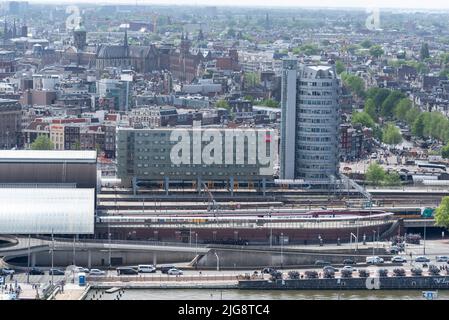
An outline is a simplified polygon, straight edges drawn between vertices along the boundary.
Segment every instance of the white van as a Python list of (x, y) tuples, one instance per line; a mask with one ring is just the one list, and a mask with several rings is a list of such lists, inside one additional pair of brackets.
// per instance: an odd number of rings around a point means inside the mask
[(138, 272), (141, 273), (152, 273), (156, 272), (156, 268), (152, 265), (138, 265)]
[(379, 264), (384, 263), (384, 259), (383, 259), (378, 256), (369, 256), (367, 257), (366, 258), (366, 263), (369, 264)]

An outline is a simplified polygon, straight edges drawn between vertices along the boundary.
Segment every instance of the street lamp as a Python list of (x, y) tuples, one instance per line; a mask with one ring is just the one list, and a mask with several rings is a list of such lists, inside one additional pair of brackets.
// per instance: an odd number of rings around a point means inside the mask
[(376, 230), (373, 230), (373, 241), (372, 245), (373, 249), (373, 257), (374, 255), (374, 251), (375, 247), (374, 246), (374, 242), (376, 238)]
[(283, 233), (281, 233), (281, 270), (283, 267), (283, 241), (284, 243)]
[(424, 236), (423, 251), (423, 255), (427, 254), (426, 253), (426, 218), (424, 218)]
[(216, 251), (214, 251), (214, 253), (217, 259), (217, 271), (219, 271), (219, 257)]
[(30, 260), (31, 256), (30, 247), (30, 240), (31, 236), (29, 233), (28, 250), (28, 266), (27, 279), (27, 283), (29, 283), (30, 269)]

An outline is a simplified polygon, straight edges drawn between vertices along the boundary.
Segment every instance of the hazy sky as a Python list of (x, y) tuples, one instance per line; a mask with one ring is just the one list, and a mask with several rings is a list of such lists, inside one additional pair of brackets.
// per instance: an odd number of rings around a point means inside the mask
[[(230, 0), (137, 0), (138, 4), (165, 4), (188, 5), (205, 5), (248, 6), (287, 6), (310, 7), (348, 7), (367, 8), (371, 7), (388, 8), (401, 8), (424, 9), (436, 9), (440, 8), (449, 9), (449, 0), (316, 0)], [(79, 2), (88, 3), (99, 3), (122, 4), (124, 3), (135, 4), (136, 0), (27, 0), (32, 3), (36, 2), (71, 3)]]

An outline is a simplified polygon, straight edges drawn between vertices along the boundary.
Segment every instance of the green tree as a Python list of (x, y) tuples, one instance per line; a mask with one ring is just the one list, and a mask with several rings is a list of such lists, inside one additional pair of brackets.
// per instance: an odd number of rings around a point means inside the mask
[(384, 181), (384, 185), (391, 186), (397, 186), (401, 185), (401, 181), (400, 176), (397, 172), (391, 172), (387, 174), (386, 174), (383, 183)]
[(416, 119), (413, 123), (412, 128), (412, 134), (418, 137), (422, 138), (424, 137), (424, 133), (425, 123), (424, 121), (425, 117), (423, 113), (421, 113)]
[(441, 227), (448, 228), (449, 228), (449, 196), (444, 196), (446, 197), (443, 197), (441, 202), (439, 206), (436, 208), (434, 218), (435, 216), (435, 221), (436, 225)]
[(383, 131), (382, 135), (382, 139), (384, 143), (391, 145), (395, 145), (399, 144), (402, 140), (402, 136), (398, 128), (394, 125), (390, 123), (391, 124), (387, 124), (387, 125)]
[(427, 43), (423, 43), (420, 51), (420, 58), (422, 61), (428, 58), (430, 58), (430, 55), (428, 45)]
[(338, 75), (339, 75), (346, 70), (346, 68), (343, 62), (339, 60), (337, 60), (335, 66), (336, 64), (336, 71)]
[(373, 120), (377, 121), (378, 118), (378, 114), (376, 110), (376, 106), (374, 101), (372, 98), (368, 98), (367, 100), (366, 98), (364, 109), (365, 112), (370, 115), (370, 116)]
[(377, 45), (375, 45), (371, 47), (370, 50), (369, 49), (371, 55), (377, 58), (383, 55), (384, 53), (384, 51), (381, 46)]
[(244, 78), (244, 82), (246, 87), (250, 87), (248, 88), (254, 87), (260, 83), (260, 76), (258, 73), (252, 72), (248, 72), (250, 73), (245, 73)]
[(343, 72), (341, 75), (342, 80), (345, 86), (349, 88), (355, 94), (360, 97), (364, 97), (365, 95), (364, 87), (364, 83), (363, 79), (357, 76)]
[(367, 98), (371, 98), (375, 101), (376, 110), (379, 112), (383, 103), (388, 96), (390, 95), (391, 91), (391, 90), (383, 88), (370, 88), (367, 92)]
[(34, 141), (31, 145), (31, 149), (34, 150), (53, 150), (54, 146), (53, 142), (50, 139), (50, 138), (45, 135), (39, 135)]
[(442, 157), (447, 159), (448, 157), (449, 159), (449, 142), (444, 146), (442, 147), (441, 152)]
[(396, 117), (397, 118), (401, 120), (406, 120), (406, 116), (408, 111), (412, 108), (412, 103), (410, 99), (406, 98), (402, 98), (397, 104), (394, 109), (394, 113)]
[(368, 113), (363, 111), (364, 112), (354, 112), (352, 116), (352, 121), (350, 121), (354, 124), (358, 124), (357, 123), (361, 124), (366, 127), (372, 128), (375, 126), (375, 122), (374, 121)]
[(367, 39), (366, 39), (360, 43), (361, 46), (366, 49), (370, 48), (373, 45), (371, 41)]
[(405, 119), (409, 125), (410, 126), (412, 126), (414, 122), (418, 117), (420, 113), (419, 109), (416, 107), (414, 107), (407, 111)]
[(383, 168), (376, 162), (370, 164), (366, 172), (365, 179), (367, 182), (373, 185), (379, 185), (385, 178), (386, 173), (385, 172)]
[(217, 101), (215, 105), (216, 108), (222, 108), (230, 110), (228, 109), (230, 109), (230, 105), (229, 104), (226, 100), (222, 99), (221, 99)]
[(276, 101), (272, 99), (264, 99), (266, 100), (262, 100), (261, 105), (273, 108), (278, 108), (279, 106), (279, 102)]
[(386, 98), (382, 104), (381, 109), (381, 114), (386, 117), (389, 117), (393, 115), (393, 112), (395, 107), (399, 100), (405, 97), (404, 94), (399, 91), (391, 91), (387, 98)]

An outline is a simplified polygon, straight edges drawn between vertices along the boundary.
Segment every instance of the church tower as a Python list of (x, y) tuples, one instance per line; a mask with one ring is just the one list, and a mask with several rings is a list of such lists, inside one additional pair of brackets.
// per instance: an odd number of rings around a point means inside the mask
[(87, 37), (87, 33), (85, 28), (84, 27), (80, 21), (80, 24), (76, 27), (74, 28), (73, 35), (74, 46), (80, 51), (83, 51), (85, 48), (87, 44), (86, 41)]

